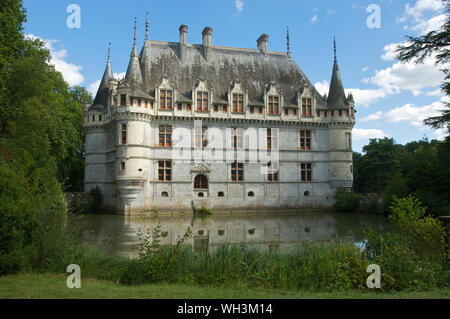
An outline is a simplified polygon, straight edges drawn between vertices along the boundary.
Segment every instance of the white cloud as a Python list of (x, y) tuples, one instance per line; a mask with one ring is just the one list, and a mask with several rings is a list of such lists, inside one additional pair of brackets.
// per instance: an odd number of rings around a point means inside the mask
[[(365, 89), (353, 88), (345, 89), (346, 94), (352, 93), (354, 97), (356, 105), (359, 106), (369, 106), (373, 104), (378, 100), (387, 96), (387, 94), (381, 89)], [(328, 81), (324, 80), (316, 83), (314, 85), (317, 90), (321, 95), (328, 94), (330, 85)]]
[(436, 12), (440, 11), (444, 8), (444, 4), (442, 0), (418, 0), (414, 6), (411, 6), (409, 3), (405, 5), (405, 11), (406, 15), (411, 16), (416, 20), (420, 20), (425, 12), (429, 11)]
[(396, 60), (396, 55), (395, 51), (399, 45), (401, 43), (391, 43), (387, 45), (382, 49), (386, 52), (380, 57), (385, 61), (391, 61)]
[(426, 95), (429, 96), (441, 96), (443, 95), (442, 90), (443, 89), (439, 88), (435, 90), (427, 93)]
[(51, 55), (50, 64), (54, 65), (56, 70), (62, 73), (64, 79), (68, 84), (72, 86), (81, 84), (84, 80), (83, 76), (80, 72), (82, 67), (68, 62), (66, 61), (67, 57), (67, 50), (63, 49), (56, 49), (55, 45), (60, 41), (51, 39), (45, 39), (45, 40), (38, 36), (31, 34), (27, 34), (26, 37), (30, 39), (39, 39), (45, 43), (45, 47), (50, 51)]
[[(94, 98), (97, 93), (98, 89), (101, 82), (101, 79), (94, 82), (89, 85), (87, 90), (88, 90)], [(116, 79), (120, 79), (124, 77), (127, 74), (124, 72), (120, 72), (122, 73), (113, 73), (113, 77)]]
[[(408, 26), (406, 25), (402, 28), (405, 30), (409, 29), (418, 31), (422, 34), (426, 33), (432, 30), (436, 30), (442, 26), (445, 20), (445, 15), (442, 10), (445, 8), (443, 0), (418, 0), (412, 7), (409, 3), (405, 5), (405, 11), (403, 16), (396, 20), (400, 23), (405, 22), (411, 18), (413, 26)], [(434, 16), (429, 19), (430, 14)], [(428, 17), (424, 16), (428, 15)]]
[(241, 0), (235, 0), (235, 5), (238, 12), (241, 12), (243, 10), (244, 2)]
[(436, 139), (441, 140), (441, 141), (445, 139), (445, 138), (448, 134), (448, 130), (445, 128), (439, 128), (441, 129), (437, 129), (434, 131), (436, 138)]
[(368, 115), (368, 116), (361, 119), (360, 120), (361, 122), (365, 122), (369, 121), (378, 120), (382, 118), (383, 114), (383, 112), (381, 111), (376, 111), (378, 112)]
[(320, 82), (316, 82), (314, 85), (316, 89), (322, 96), (329, 93), (329, 87), (330, 85), (328, 81), (324, 80)]
[(396, 123), (406, 121), (410, 124), (419, 128), (423, 129), (427, 128), (423, 122), (424, 119), (435, 116), (441, 115), (441, 111), (444, 107), (443, 102), (439, 101), (434, 102), (434, 103), (420, 107), (409, 103), (404, 105), (400, 107), (395, 108), (385, 113), (385, 117), (388, 122)]
[(375, 138), (381, 138), (388, 137), (390, 136), (382, 131), (383, 130), (377, 129), (364, 129), (354, 128), (352, 132), (352, 139), (355, 140), (361, 140)]
[(313, 16), (310, 21), (313, 25), (314, 24), (318, 21), (318, 15), (317, 14)]
[(361, 70), (364, 72), (367, 72), (369, 69), (369, 67), (365, 67)]

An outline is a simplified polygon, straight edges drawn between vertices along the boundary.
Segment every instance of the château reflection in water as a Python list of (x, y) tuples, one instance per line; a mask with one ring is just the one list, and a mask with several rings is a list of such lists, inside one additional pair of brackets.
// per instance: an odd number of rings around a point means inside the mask
[(347, 214), (337, 213), (310, 212), (312, 213), (263, 213), (241, 214), (234, 213), (228, 214), (221, 213), (215, 214), (205, 219), (195, 218), (191, 215), (160, 216), (156, 215), (138, 216), (102, 215), (84, 215), (71, 222), (71, 226), (76, 228), (81, 234), (85, 242), (95, 245), (102, 251), (109, 254), (123, 255), (132, 257), (137, 255), (138, 247), (138, 234), (150, 231), (159, 224), (161, 225), (161, 244), (175, 244), (179, 238), (184, 235), (189, 226), (194, 234), (184, 242), (198, 249), (207, 245), (211, 248), (227, 243), (233, 244), (240, 243), (252, 247), (264, 249), (290, 249), (295, 247), (298, 243), (310, 241), (323, 242), (334, 240), (344, 240), (352, 242), (361, 242), (364, 238), (363, 231), (371, 227), (378, 231), (384, 231), (389, 227), (388, 219), (382, 216), (374, 215)]

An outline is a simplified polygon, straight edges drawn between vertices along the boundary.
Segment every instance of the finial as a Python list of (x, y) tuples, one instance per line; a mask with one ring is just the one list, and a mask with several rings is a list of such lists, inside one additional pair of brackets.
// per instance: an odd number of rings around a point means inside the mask
[(106, 62), (110, 63), (110, 54), (111, 42), (109, 42), (108, 49), (108, 61)]
[(134, 31), (134, 45), (136, 45), (136, 34), (137, 30), (136, 32), (137, 26), (136, 28), (137, 23), (137, 19), (135, 16)]
[(333, 37), (334, 41), (334, 60), (337, 61), (336, 46), (336, 41), (335, 37)]
[(149, 21), (148, 10), (146, 13), (147, 18), (146, 19), (146, 34), (145, 38), (146, 42), (148, 40), (149, 26)]
[(290, 51), (290, 39), (289, 32), (289, 28), (287, 25), (287, 52), (289, 55)]

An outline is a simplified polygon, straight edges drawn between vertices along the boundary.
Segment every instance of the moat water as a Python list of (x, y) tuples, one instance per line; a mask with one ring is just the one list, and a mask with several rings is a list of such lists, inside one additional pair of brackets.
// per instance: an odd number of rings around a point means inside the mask
[(309, 241), (318, 242), (325, 242), (333, 240), (344, 240), (360, 245), (364, 240), (364, 231), (371, 227), (378, 231), (383, 232), (389, 229), (389, 222), (385, 216), (338, 213), (310, 212), (312, 213), (281, 213), (229, 214), (217, 213), (205, 219), (195, 218), (191, 215), (165, 216), (86, 215), (77, 217), (69, 223), (81, 233), (84, 241), (97, 247), (102, 251), (108, 254), (130, 256), (137, 256), (139, 239), (138, 234), (153, 230), (159, 223), (161, 227), (161, 244), (175, 244), (179, 238), (185, 234), (189, 226), (192, 230), (192, 236), (185, 242), (199, 250), (207, 244), (212, 249), (218, 245), (226, 243), (234, 244), (241, 243), (255, 248), (272, 250), (276, 249), (285, 250), (294, 248), (300, 243)]

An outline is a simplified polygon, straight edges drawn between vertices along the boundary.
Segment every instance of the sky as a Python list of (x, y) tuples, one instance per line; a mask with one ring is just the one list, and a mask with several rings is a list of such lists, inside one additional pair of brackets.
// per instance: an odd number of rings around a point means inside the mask
[(150, 12), (150, 40), (179, 42), (179, 25), (188, 24), (188, 43), (200, 44), (202, 40), (201, 32), (206, 25), (213, 29), (213, 45), (256, 48), (256, 39), (263, 33), (269, 34), (269, 51), (287, 51), (286, 28), (289, 27), (291, 55), (320, 93), (328, 94), (333, 62), (333, 37), (336, 37), (338, 61), (345, 90), (354, 95), (356, 106), (356, 123), (353, 132), (353, 149), (359, 152), (373, 138), (393, 137), (395, 142), (403, 144), (420, 139), (444, 139), (445, 129), (433, 130), (423, 124), (423, 118), (439, 115), (446, 98), (439, 89), (444, 77), (440, 70), (444, 66), (436, 66), (431, 55), (422, 66), (414, 63), (401, 63), (396, 59), (394, 51), (396, 46), (406, 41), (406, 35), (416, 36), (440, 27), (444, 21), (443, 5), (441, 0), (202, 0), (185, 1), (169, 0), (163, 1), (143, 0), (114, 1), (98, 0), (94, 1), (80, 0), (23, 0), (28, 16), (24, 32), (28, 37), (38, 37), (44, 40), (52, 55), (51, 62), (69, 84), (84, 86), (95, 94), (106, 65), (108, 44), (111, 43), (111, 62), (115, 77), (124, 77), (132, 48), (134, 17), (139, 22), (137, 32), (139, 51), (144, 43), (146, 11)]

